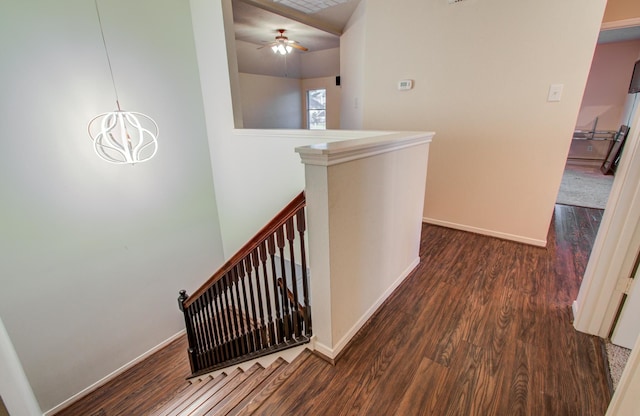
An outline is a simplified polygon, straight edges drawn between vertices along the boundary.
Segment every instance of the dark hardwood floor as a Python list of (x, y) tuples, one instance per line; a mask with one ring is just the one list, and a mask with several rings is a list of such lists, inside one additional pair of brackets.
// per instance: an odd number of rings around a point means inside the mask
[(144, 415), (171, 399), (189, 386), (186, 377), (190, 376), (190, 371), (187, 353), (187, 342), (186, 337), (181, 337), (135, 366), (60, 412), (55, 416), (85, 416)]
[[(602, 215), (600, 210), (557, 205), (548, 238), (547, 248), (539, 248), (429, 225), (423, 225), (420, 264), (353, 340), (334, 367), (314, 355), (304, 361), (295, 371), (254, 413), (264, 415), (506, 415), (567, 415), (596, 416), (604, 414), (610, 398), (599, 339), (575, 331), (572, 326), (570, 305), (575, 298)], [(184, 340), (180, 340), (58, 415), (145, 415), (187, 386), (184, 378), (188, 372)]]
[(423, 226), (420, 265), (355, 338), (335, 367), (311, 359), (258, 409), (257, 414), (272, 415), (556, 415), (603, 415), (610, 399), (599, 339), (577, 332), (572, 328), (570, 305), (575, 299), (603, 211), (557, 205), (548, 238), (548, 247), (544, 249), (428, 225)]

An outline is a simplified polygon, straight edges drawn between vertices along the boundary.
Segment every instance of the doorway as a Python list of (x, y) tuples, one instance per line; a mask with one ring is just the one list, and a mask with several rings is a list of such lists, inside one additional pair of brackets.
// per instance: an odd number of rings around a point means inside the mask
[(613, 170), (608, 170), (605, 175), (601, 169), (609, 154), (624, 138), (620, 133), (622, 126), (629, 126), (635, 100), (634, 95), (628, 93), (629, 85), (635, 62), (640, 58), (640, 33), (634, 28), (602, 31), (599, 37), (570, 148), (557, 202), (563, 204), (605, 209), (613, 183)]

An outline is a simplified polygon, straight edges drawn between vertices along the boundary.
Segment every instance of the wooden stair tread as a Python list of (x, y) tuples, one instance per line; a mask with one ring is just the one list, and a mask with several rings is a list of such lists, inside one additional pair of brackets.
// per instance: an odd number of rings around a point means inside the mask
[(209, 383), (193, 395), (187, 398), (182, 404), (171, 411), (165, 416), (177, 416), (187, 414), (188, 409), (196, 408), (196, 403), (200, 403), (209, 397), (239, 376), (243, 372), (240, 369), (236, 369), (220, 380), (218, 383)]
[(188, 408), (184, 412), (180, 412), (180, 416), (201, 416), (207, 413), (207, 411), (216, 405), (234, 392), (245, 380), (253, 375), (257, 371), (264, 369), (260, 364), (257, 363), (245, 371), (239, 370), (239, 374), (221, 388), (214, 391), (213, 394), (206, 394), (202, 396)]
[(208, 379), (201, 381), (193, 382), (170, 401), (164, 404), (156, 411), (151, 414), (154, 416), (167, 416), (177, 408), (185, 403), (190, 398), (198, 395), (200, 391), (211, 386), (211, 385), (219, 382), (227, 376), (224, 373), (215, 378), (208, 377)]
[(279, 358), (266, 368), (259, 369), (246, 379), (231, 393), (212, 407), (208, 402), (206, 406), (208, 409), (205, 415), (226, 415), (235, 407), (246, 398), (251, 396), (254, 390), (264, 383), (269, 377), (287, 364), (285, 360), (281, 358)]
[(248, 416), (253, 414), (274, 392), (278, 390), (283, 383), (297, 371), (300, 367), (313, 353), (306, 348), (290, 363), (281, 366), (260, 386), (254, 390), (254, 394), (248, 396), (229, 412), (228, 411), (227, 416)]
[(306, 349), (290, 363), (281, 358), (277, 359), (265, 369), (259, 364), (255, 364), (246, 371), (236, 368), (227, 375), (223, 373), (214, 378), (210, 377), (200, 382), (194, 382), (150, 415), (155, 416), (188, 416), (223, 415), (235, 416), (252, 414), (312, 355), (310, 351)]

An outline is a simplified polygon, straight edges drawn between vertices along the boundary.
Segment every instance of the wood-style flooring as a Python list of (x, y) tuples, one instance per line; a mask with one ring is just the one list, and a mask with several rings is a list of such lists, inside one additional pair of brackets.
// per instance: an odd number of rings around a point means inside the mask
[[(484, 415), (554, 415), (598, 416), (605, 413), (610, 397), (599, 339), (574, 331), (570, 306), (575, 298), (602, 215), (602, 210), (557, 205), (545, 249), (429, 225), (423, 225), (420, 264), (353, 340), (334, 367), (315, 356), (308, 357), (295, 371), (254, 413), (262, 415)], [(60, 415), (146, 415), (157, 404), (185, 387), (184, 380), (187, 363), (183, 344), (179, 355), (166, 353), (167, 364), (160, 360), (131, 372), (141, 373), (100, 389)]]

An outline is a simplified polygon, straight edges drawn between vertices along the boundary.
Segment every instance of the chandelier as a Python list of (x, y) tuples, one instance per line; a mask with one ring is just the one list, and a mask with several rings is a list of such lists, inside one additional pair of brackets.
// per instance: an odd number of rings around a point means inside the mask
[(103, 43), (110, 73), (116, 101), (117, 110), (100, 114), (92, 119), (88, 125), (89, 135), (93, 141), (94, 150), (98, 156), (109, 163), (120, 164), (133, 164), (146, 161), (152, 158), (157, 153), (157, 138), (159, 131), (156, 122), (150, 117), (142, 113), (126, 111), (121, 109), (111, 63), (104, 34), (97, 0), (94, 0)]

